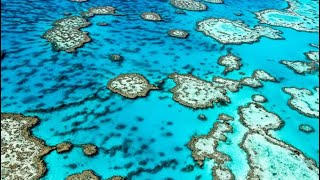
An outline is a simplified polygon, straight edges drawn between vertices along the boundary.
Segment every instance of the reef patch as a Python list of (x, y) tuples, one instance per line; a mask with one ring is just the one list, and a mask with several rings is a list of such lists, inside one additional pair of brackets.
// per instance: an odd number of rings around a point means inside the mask
[[(230, 134), (233, 130), (228, 121), (233, 120), (233, 118), (230, 119), (220, 119), (214, 123), (213, 127), (207, 135), (195, 136), (192, 137), (188, 144), (188, 146), (192, 152), (192, 156), (199, 166), (203, 166), (205, 158), (214, 159), (215, 165), (212, 170), (213, 177), (219, 179), (226, 179), (234, 176), (232, 172), (225, 165), (225, 163), (231, 160), (229, 156), (217, 150), (218, 142), (221, 141), (225, 142), (228, 138), (223, 134), (229, 132)], [(222, 115), (219, 115), (219, 119), (220, 117)]]
[(242, 65), (241, 62), (241, 58), (238, 57), (232, 54), (228, 54), (228, 55), (223, 56), (219, 58), (218, 63), (220, 65), (225, 66), (225, 68), (223, 72), (224, 75), (226, 75), (226, 74), (235, 70), (239, 70)]
[(175, 29), (168, 31), (168, 35), (172, 37), (180, 38), (184, 38), (183, 39), (188, 37), (189, 35), (190, 34), (186, 31), (178, 29)]
[(153, 12), (146, 12), (141, 14), (141, 18), (148, 21), (162, 21), (162, 20), (161, 16), (157, 13)]
[(223, 102), (228, 104), (230, 100), (226, 95), (226, 90), (223, 88), (217, 86), (211, 82), (205, 81), (198, 78), (190, 74), (178, 74), (174, 73), (169, 76), (169, 78), (173, 79), (176, 84), (174, 88), (170, 90), (173, 94), (173, 99), (181, 104), (195, 109), (204, 108), (209, 108), (214, 106), (213, 103)]
[(256, 94), (252, 96), (252, 99), (254, 102), (263, 103), (267, 102), (267, 100), (264, 96), (257, 94)]
[(147, 95), (150, 90), (154, 90), (159, 89), (153, 85), (149, 84), (148, 80), (143, 77), (142, 75), (138, 74), (122, 74), (110, 80), (107, 86), (110, 90), (123, 96), (129, 98), (133, 99), (139, 97), (143, 97), (147, 96)]
[(57, 153), (63, 153), (71, 151), (72, 147), (73, 149), (73, 144), (72, 144), (69, 142), (63, 142), (59, 144), (56, 146), (56, 149)]
[(93, 144), (82, 144), (84, 145), (80, 145), (82, 146), (84, 155), (92, 157), (90, 156), (96, 156), (94, 155), (98, 154), (98, 147)]
[(256, 26), (252, 29), (247, 25), (240, 21), (233, 21), (228, 19), (218, 18), (210, 18), (205, 20), (204, 20), (197, 23), (197, 30), (214, 39), (223, 44), (233, 44), (252, 43), (256, 42), (263, 36), (273, 39), (283, 39), (280, 35), (282, 32), (278, 30), (273, 29), (269, 27), (260, 26)]
[(310, 74), (314, 72), (318, 69), (315, 63), (310, 62), (298, 61), (289, 61), (283, 60), (279, 62), (285, 65), (289, 68), (293, 70), (295, 73), (300, 74)]
[(239, 107), (238, 111), (241, 123), (250, 130), (245, 135), (240, 145), (247, 155), (250, 169), (247, 175), (247, 179), (272, 179), (276, 178), (283, 179), (315, 179), (319, 176), (319, 171), (314, 161), (306, 157), (302, 152), (287, 144), (279, 140), (272, 137), (269, 133), (270, 130), (276, 130), (282, 128), (283, 122), (278, 115), (269, 112), (261, 105), (254, 103), (250, 103), (244, 107)]
[(241, 87), (242, 87), (241, 82), (235, 80), (224, 78), (217, 76), (215, 76), (212, 81), (218, 86), (222, 88), (226, 87), (229, 91), (234, 92), (238, 92)]
[(203, 11), (207, 10), (207, 6), (204, 3), (192, 0), (170, 0), (170, 3), (174, 6), (180, 9), (188, 10), (193, 11)]
[(319, 118), (319, 87), (314, 88), (314, 93), (310, 90), (304, 88), (298, 89), (300, 88), (290, 87), (286, 87), (282, 89), (285, 93), (289, 94), (291, 97), (288, 102), (288, 104), (292, 109), (296, 110), (302, 114), (309, 117)]
[(316, 131), (315, 130), (312, 126), (311, 126), (307, 124), (300, 124), (299, 126), (299, 130), (303, 132), (308, 134)]
[(83, 32), (79, 30), (79, 29), (87, 26), (91, 24), (83, 18), (76, 16), (72, 16), (70, 17), (64, 18), (56, 21), (52, 24), (56, 27), (52, 27), (54, 28), (48, 30), (43, 36), (43, 38), (47, 39), (48, 41), (52, 43), (53, 48), (58, 51), (75, 52), (77, 48), (81, 47), (84, 44), (91, 41), (90, 37), (89, 37), (87, 32)]
[(46, 171), (46, 167), (42, 157), (54, 149), (48, 146), (41, 140), (36, 138), (32, 135), (30, 131), (39, 121), (36, 117), (31, 117), (25, 116), (18, 114), (9, 114), (1, 113), (1, 179), (38, 179), (44, 175)]
[(245, 126), (252, 130), (263, 130), (278, 129), (282, 126), (284, 122), (280, 119), (280, 117), (266, 110), (262, 105), (255, 103), (249, 103), (248, 105), (243, 107), (239, 107), (238, 112), (240, 116), (240, 120), (244, 125)]
[(90, 170), (85, 170), (80, 173), (78, 173), (71, 175), (66, 178), (68, 180), (100, 180), (101, 178), (100, 176), (96, 175), (94, 171)]
[(294, 29), (298, 31), (315, 32), (319, 32), (319, 11), (317, 10), (319, 6), (319, 2), (315, 1), (308, 1), (308, 5), (305, 5), (303, 1), (299, 0), (285, 0), (289, 3), (289, 7), (281, 11), (273, 9), (264, 10), (259, 12), (255, 13), (257, 17), (260, 21), (260, 23), (269, 24), (269, 25), (285, 27)]

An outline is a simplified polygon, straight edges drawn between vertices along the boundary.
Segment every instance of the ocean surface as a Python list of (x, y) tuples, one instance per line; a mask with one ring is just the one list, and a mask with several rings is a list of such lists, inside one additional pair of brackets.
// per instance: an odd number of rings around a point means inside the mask
[[(84, 156), (81, 148), (77, 147), (67, 154), (59, 154), (54, 151), (44, 157), (48, 171), (42, 180), (57, 180), (64, 179), (69, 175), (91, 169), (105, 179), (114, 175), (126, 175), (139, 169), (145, 170), (133, 179), (164, 179), (168, 178), (190, 180), (200, 176), (203, 180), (212, 179), (213, 160), (206, 160), (203, 169), (197, 166), (189, 173), (180, 170), (193, 162), (191, 151), (187, 146), (192, 136), (208, 133), (220, 113), (225, 113), (236, 119), (231, 123), (234, 132), (226, 134), (229, 140), (220, 143), (218, 149), (230, 156), (232, 160), (227, 165), (234, 174), (237, 179), (245, 179), (249, 167), (245, 154), (239, 145), (247, 129), (239, 122), (238, 108), (252, 101), (251, 96), (259, 93), (269, 100), (262, 105), (270, 111), (280, 116), (285, 123), (280, 130), (273, 132), (273, 136), (300, 150), (319, 165), (319, 119), (308, 117), (289, 107), (287, 103), (291, 96), (282, 91), (282, 87), (292, 87), (312, 89), (320, 83), (318, 74), (297, 74), (279, 62), (283, 60), (296, 60), (307, 61), (304, 52), (319, 50), (309, 44), (319, 44), (319, 34), (315, 32), (305, 32), (278, 26), (269, 26), (281, 31), (284, 39), (278, 40), (263, 37), (257, 42), (250, 44), (224, 45), (196, 30), (196, 23), (210, 17), (244, 21), (250, 28), (260, 24), (254, 12), (270, 9), (285, 9), (289, 4), (283, 0), (266, 1), (258, 0), (225, 0), (223, 4), (206, 3), (208, 11), (185, 11), (187, 14), (176, 14), (177, 8), (163, 0), (91, 0), (81, 3), (64, 0), (1, 0), (1, 49), (6, 55), (1, 61), (1, 113), (21, 113), (25, 115), (38, 116), (41, 123), (31, 130), (34, 136), (44, 140), (47, 145), (53, 146), (65, 141), (78, 145), (93, 142), (99, 149), (99, 154), (93, 157)], [(176, 85), (172, 79), (166, 79), (171, 73), (185, 74), (190, 73), (204, 80), (211, 81), (214, 75), (234, 79), (241, 79), (240, 71), (249, 76), (257, 69), (264, 70), (280, 80), (280, 83), (264, 82), (262, 88), (244, 87), (235, 93), (228, 93), (232, 103), (225, 105), (215, 104), (213, 108), (195, 110), (182, 105), (172, 99), (173, 94), (169, 91)], [(99, 6), (114, 6), (118, 13), (125, 16), (99, 15), (90, 18), (91, 25), (80, 30), (90, 33), (92, 41), (77, 49), (75, 54), (54, 50), (50, 42), (40, 36), (52, 27), (53, 22), (64, 17), (66, 12), (76, 16), (92, 7)], [(138, 73), (147, 78), (152, 85), (166, 78), (164, 86), (162, 90), (152, 91), (145, 97), (129, 99), (112, 92), (106, 87), (109, 80), (123, 73)], [(223, 75), (224, 67), (217, 63), (219, 58), (229, 52), (239, 57), (243, 65), (239, 70)], [(139, 15), (144, 12), (157, 12), (164, 20), (160, 22), (144, 21)], [(169, 29), (183, 29), (190, 33), (187, 39), (174, 38), (167, 35)], [(298, 130), (301, 123), (308, 124), (315, 128), (315, 132), (307, 134)], [(108, 60), (108, 54), (120, 54), (125, 58), (121, 64)], [(165, 161), (176, 163), (175, 167), (154, 168)], [(198, 119), (199, 114), (204, 114), (208, 120), (202, 121)], [(98, 22), (108, 22), (110, 26), (97, 26)], [(244, 14), (237, 17), (237, 13)]]

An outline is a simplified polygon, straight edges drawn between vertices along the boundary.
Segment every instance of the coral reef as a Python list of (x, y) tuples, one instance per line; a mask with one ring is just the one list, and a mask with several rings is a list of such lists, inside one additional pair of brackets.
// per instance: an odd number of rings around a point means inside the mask
[(225, 68), (223, 72), (224, 75), (226, 75), (226, 74), (235, 70), (239, 70), (242, 65), (240, 61), (241, 61), (241, 58), (238, 57), (232, 54), (228, 54), (228, 55), (223, 56), (219, 58), (218, 63), (220, 65), (225, 66)]
[(291, 28), (299, 31), (314, 32), (319, 32), (319, 11), (317, 10), (319, 6), (319, 2), (315, 1), (312, 1), (308, 2), (308, 6), (303, 4), (306, 3), (300, 0), (285, 0), (289, 3), (289, 7), (281, 11), (273, 9), (264, 10), (256, 13), (257, 18), (261, 21), (259, 22), (275, 26), (279, 26)]
[(276, 78), (271, 75), (263, 70), (255, 70), (252, 75), (253, 78), (263, 81), (268, 81), (277, 82)]
[(299, 130), (306, 133), (310, 133), (315, 132), (315, 129), (311, 126), (307, 124), (300, 124), (299, 126)]
[(54, 148), (46, 146), (44, 142), (36, 138), (31, 134), (30, 130), (40, 121), (35, 117), (29, 117), (18, 114), (9, 114), (1, 113), (1, 179), (38, 179), (44, 175), (46, 171), (46, 167), (42, 158), (42, 157), (50, 152)]
[(293, 70), (295, 73), (300, 74), (309, 74), (314, 72), (318, 70), (316, 69), (319, 69), (319, 67), (315, 65), (317, 64), (311, 62), (297, 61), (289, 61), (284, 60), (280, 61), (280, 63), (285, 65), (289, 68)]
[(152, 21), (162, 21), (162, 19), (160, 15), (156, 13), (152, 12), (146, 12), (141, 14), (141, 18), (145, 19), (143, 20)]
[(121, 176), (113, 176), (107, 179), (108, 180), (126, 180), (126, 178)]
[(244, 150), (247, 155), (250, 169), (247, 175), (247, 179), (272, 179), (276, 178), (283, 179), (313, 179), (318, 177), (319, 171), (314, 161), (306, 157), (302, 152), (287, 144), (279, 140), (272, 137), (269, 133), (270, 130), (275, 130), (279, 129), (283, 126), (283, 122), (278, 115), (269, 112), (261, 105), (254, 103), (250, 103), (244, 107), (239, 107), (238, 111), (241, 123), (249, 129), (239, 146)]
[(218, 86), (222, 88), (225, 87), (230, 91), (233, 92), (237, 92), (242, 87), (241, 82), (234, 80), (229, 79), (220, 77), (219, 76), (215, 76), (217, 77), (214, 77), (212, 81)]
[(98, 153), (98, 149), (97, 146), (96, 146), (93, 144), (84, 144), (82, 145), (81, 145), (83, 149), (83, 153), (87, 156), (94, 156)]
[(220, 117), (229, 115), (220, 115), (219, 114), (219, 119), (213, 126), (210, 131), (207, 135), (195, 136), (192, 137), (188, 144), (188, 146), (192, 152), (192, 156), (199, 166), (203, 166), (204, 161), (206, 158), (213, 159), (216, 165), (212, 168), (213, 173), (213, 177), (219, 179), (227, 179), (234, 176), (232, 172), (225, 165), (225, 163), (231, 160), (229, 156), (217, 150), (217, 148), (219, 141), (226, 141), (227, 139), (223, 133), (232, 132), (233, 130), (228, 121), (233, 119), (223, 120), (225, 119), (220, 119)]
[(71, 175), (66, 178), (68, 180), (100, 180), (101, 178), (100, 176), (96, 175), (94, 171), (90, 170), (85, 170), (80, 173), (75, 174)]
[(283, 126), (283, 121), (281, 120), (279, 116), (268, 111), (261, 105), (256, 103), (249, 103), (248, 105), (243, 107), (239, 107), (238, 112), (240, 116), (240, 121), (247, 127), (252, 130), (263, 130), (278, 129)]
[(256, 94), (252, 96), (252, 100), (256, 102), (261, 103), (267, 102), (267, 100), (264, 96), (257, 94)]
[(52, 27), (54, 28), (48, 30), (43, 36), (43, 38), (47, 39), (48, 41), (52, 43), (54, 49), (58, 51), (75, 52), (77, 48), (81, 47), (84, 44), (91, 41), (90, 37), (87, 34), (89, 33), (80, 31), (79, 29), (87, 26), (91, 24), (83, 18), (76, 16), (70, 16), (72, 17), (67, 17), (56, 21), (52, 24), (56, 27)]
[(117, 62), (122, 62), (124, 60), (123, 56), (122, 56), (119, 54), (111, 54), (107, 57), (112, 61)]
[(139, 97), (143, 97), (147, 95), (150, 90), (154, 90), (158, 88), (150, 84), (149, 84), (148, 80), (143, 77), (142, 75), (136, 74), (122, 74), (110, 80), (107, 86), (110, 90), (123, 96), (129, 98), (133, 99)]
[(183, 38), (187, 38), (189, 35), (189, 33), (183, 30), (178, 29), (175, 29), (168, 31), (168, 35), (172, 37)]
[(206, 35), (215, 39), (223, 44), (234, 44), (251, 43), (256, 42), (263, 36), (273, 39), (283, 39), (279, 34), (281, 34), (281, 31), (273, 29), (269, 27), (257, 26), (252, 29), (242, 22), (229, 20), (229, 19), (210, 18), (197, 23), (197, 30), (204, 33)]
[(317, 118), (319, 118), (319, 87), (314, 88), (314, 92), (304, 88), (298, 89), (300, 88), (290, 87), (286, 87), (282, 89), (285, 93), (289, 94), (291, 97), (288, 102), (288, 104), (292, 109), (296, 110), (302, 114), (306, 116)]
[(181, 104), (195, 109), (201, 108), (205, 108), (214, 107), (213, 103), (224, 102), (230, 102), (230, 99), (226, 96), (226, 92), (224, 88), (219, 87), (212, 83), (207, 81), (202, 80), (190, 74), (183, 75), (174, 73), (168, 77), (171, 78), (175, 81), (176, 85), (171, 91), (173, 94), (173, 99)]
[(56, 149), (57, 153), (62, 153), (69, 152), (73, 147), (73, 145), (69, 142), (63, 142), (59, 144), (56, 146)]
[(191, 0), (170, 0), (170, 3), (174, 6), (180, 9), (188, 10), (193, 11), (203, 11), (207, 10), (207, 6), (203, 3), (197, 1)]
[(242, 78), (240, 81), (242, 85), (248, 86), (254, 88), (262, 87), (263, 85), (260, 81), (255, 78), (249, 77), (245, 77), (246, 78)]

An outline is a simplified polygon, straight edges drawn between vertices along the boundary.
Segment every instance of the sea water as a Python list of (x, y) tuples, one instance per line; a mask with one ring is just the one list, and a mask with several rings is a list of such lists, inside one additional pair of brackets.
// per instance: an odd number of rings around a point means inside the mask
[[(223, 4), (208, 4), (208, 10), (201, 12), (184, 11), (187, 14), (177, 14), (175, 9), (168, 1), (122, 0), (91, 0), (81, 3), (64, 0), (43, 1), (39, 0), (2, 0), (1, 5), (1, 48), (6, 53), (1, 65), (1, 112), (34, 115), (40, 117), (41, 123), (32, 130), (32, 134), (53, 146), (67, 140), (75, 144), (93, 143), (99, 147), (99, 155), (92, 157), (84, 157), (80, 147), (75, 147), (70, 153), (64, 154), (51, 153), (44, 158), (49, 172), (42, 179), (50, 180), (63, 179), (72, 174), (91, 169), (104, 178), (114, 175), (124, 175), (142, 168), (146, 171), (134, 177), (136, 179), (194, 179), (201, 174), (201, 179), (212, 179), (211, 172), (213, 161), (208, 159), (203, 168), (196, 167), (192, 172), (182, 172), (181, 168), (194, 163), (187, 144), (193, 135), (207, 134), (220, 113), (226, 113), (236, 118), (232, 125), (235, 132), (227, 134), (228, 142), (220, 144), (218, 149), (227, 154), (233, 159), (228, 165), (238, 179), (244, 179), (249, 168), (245, 154), (238, 145), (247, 130), (238, 122), (237, 108), (251, 102), (252, 94), (261, 94), (267, 98), (268, 102), (264, 104), (265, 108), (279, 115), (285, 123), (282, 129), (273, 133), (275, 137), (295, 147), (319, 163), (319, 120), (307, 117), (290, 108), (286, 103), (290, 97), (280, 89), (286, 87), (294, 87), (312, 89), (320, 82), (317, 75), (299, 75), (280, 63), (279, 60), (298, 60), (307, 61), (303, 53), (312, 50), (318, 50), (309, 43), (319, 44), (318, 33), (299, 32), (294, 29), (271, 26), (283, 32), (284, 40), (274, 40), (262, 37), (260, 41), (252, 44), (232, 45), (223, 45), (211, 38), (204, 35), (196, 30), (196, 22), (210, 17), (244, 21), (250, 27), (260, 24), (253, 12), (269, 9), (285, 9), (288, 5), (284, 0), (264, 1), (243, 0), (239, 1), (225, 0)], [(211, 81), (214, 76), (222, 76), (223, 66), (218, 66), (217, 59), (231, 52), (242, 59), (243, 65), (240, 70), (229, 73), (226, 78), (240, 79), (239, 71), (250, 76), (254, 70), (261, 69), (280, 79), (281, 83), (265, 82), (263, 87), (256, 89), (245, 87), (237, 93), (228, 93), (232, 102), (226, 106), (216, 105), (212, 108), (201, 110), (195, 110), (183, 106), (174, 101), (170, 91), (175, 85), (172, 80), (167, 80), (162, 91), (151, 91), (147, 97), (132, 100), (113, 93), (106, 86), (109, 80), (123, 73), (138, 73), (143, 75), (152, 83), (167, 78), (169, 74), (176, 72), (181, 74), (190, 73), (202, 79)], [(53, 50), (51, 44), (41, 37), (52, 25), (54, 21), (63, 18), (66, 11), (76, 16), (87, 8), (107, 5), (115, 7), (122, 16), (97, 16), (90, 18), (91, 25), (81, 30), (89, 33), (92, 41), (77, 49), (77, 53), (58, 52)], [(158, 12), (165, 21), (155, 23), (142, 20), (139, 15), (144, 12)], [(186, 40), (169, 37), (166, 32), (171, 29), (185, 29), (190, 35)], [(302, 122), (315, 127), (315, 133), (307, 134), (299, 131), (298, 127)], [(108, 54), (120, 54), (125, 58), (121, 64), (112, 62), (108, 59)], [(155, 167), (164, 161), (176, 162), (176, 166), (163, 167), (154, 172)], [(201, 121), (197, 118), (199, 114), (204, 114), (209, 120)], [(96, 26), (97, 22), (108, 22), (109, 26)], [(145, 166), (138, 163), (142, 161), (146, 161)], [(243, 16), (235, 16), (240, 12)]]

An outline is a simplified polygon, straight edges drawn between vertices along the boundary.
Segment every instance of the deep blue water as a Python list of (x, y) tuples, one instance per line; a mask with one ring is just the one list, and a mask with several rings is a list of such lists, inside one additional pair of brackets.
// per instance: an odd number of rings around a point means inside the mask
[[(226, 113), (236, 118), (233, 123), (234, 133), (228, 135), (228, 143), (222, 143), (220, 148), (234, 160), (227, 165), (240, 179), (246, 175), (248, 167), (245, 155), (238, 145), (245, 131), (244, 127), (238, 122), (237, 107), (249, 103), (253, 94), (262, 94), (269, 100), (264, 106), (281, 117), (285, 122), (285, 126), (273, 135), (296, 147), (318, 163), (319, 153), (319, 119), (307, 117), (290, 108), (286, 103), (290, 97), (281, 90), (282, 87), (294, 87), (311, 89), (319, 84), (319, 75), (299, 75), (278, 62), (282, 60), (307, 60), (303, 53), (312, 50), (317, 51), (310, 43), (319, 44), (318, 33), (299, 32), (289, 28), (272, 27), (283, 32), (284, 40), (274, 40), (263, 37), (258, 43), (237, 45), (223, 45), (195, 30), (197, 22), (210, 17), (242, 20), (251, 27), (259, 24), (253, 12), (269, 9), (283, 9), (288, 6), (284, 0), (265, 1), (243, 0), (239, 1), (225, 0), (224, 4), (208, 4), (209, 10), (202, 12), (194, 12), (186, 11), (186, 15), (174, 13), (176, 9), (166, 1), (123, 0), (117, 1), (90, 0), (84, 3), (78, 3), (65, 0), (42, 1), (38, 0), (1, 0), (1, 49), (5, 51), (6, 55), (1, 64), (1, 112), (21, 113), (38, 116), (41, 120), (41, 124), (33, 129), (33, 133), (50, 145), (55, 145), (64, 141), (69, 141), (75, 144), (93, 143), (102, 149), (98, 155), (92, 158), (84, 157), (79, 147), (66, 154), (51, 153), (44, 158), (49, 171), (43, 179), (63, 179), (69, 175), (87, 169), (91, 169), (104, 178), (114, 175), (124, 175), (139, 168), (152, 169), (161, 162), (173, 160), (177, 161), (175, 168), (170, 167), (161, 169), (158, 173), (143, 173), (135, 179), (162, 179), (169, 177), (176, 179), (193, 179), (200, 174), (203, 179), (211, 179), (211, 170), (212, 162), (206, 162), (203, 169), (197, 167), (191, 172), (181, 172), (182, 167), (193, 163), (191, 152), (186, 145), (193, 134), (206, 134), (220, 113)], [(216, 107), (203, 110), (193, 110), (183, 106), (172, 100), (172, 94), (168, 91), (175, 86), (172, 80), (167, 80), (164, 90), (151, 92), (147, 97), (133, 100), (124, 98), (111, 92), (106, 87), (108, 80), (123, 73), (138, 73), (144, 75), (152, 84), (166, 77), (172, 73), (187, 73), (192, 71), (192, 74), (206, 80), (211, 80), (213, 76), (222, 76), (224, 67), (218, 65), (217, 61), (220, 56), (225, 55), (229, 51), (242, 58), (243, 65), (240, 70), (227, 74), (228, 78), (241, 79), (239, 72), (244, 72), (249, 76), (255, 69), (263, 69), (279, 79), (283, 79), (280, 83), (264, 82), (264, 88), (254, 89), (245, 87), (237, 93), (229, 93), (232, 103), (227, 106), (214, 105)], [(77, 15), (91, 7), (107, 5), (116, 7), (118, 12), (126, 16), (96, 16), (90, 19), (91, 25), (81, 30), (89, 32), (92, 41), (77, 50), (76, 54), (54, 51), (50, 43), (40, 36), (51, 28), (54, 21), (63, 18), (65, 11)], [(172, 28), (185, 29), (191, 34), (187, 39), (179, 39), (170, 37), (165, 33)], [(139, 14), (150, 11), (160, 13), (164, 20), (156, 23), (142, 20)], [(298, 126), (302, 123), (310, 124), (316, 129), (315, 133), (307, 134), (300, 132)], [(126, 59), (120, 64), (111, 62), (107, 55), (113, 53), (119, 53)], [(199, 114), (205, 114), (209, 120), (204, 122), (197, 119)], [(96, 26), (97, 22), (109, 22), (110, 26)], [(129, 148), (127, 152), (116, 148), (121, 145)], [(117, 125), (126, 125), (123, 130), (116, 129)], [(138, 165), (143, 160), (149, 161), (146, 165)], [(124, 165), (134, 163), (130, 168), (124, 168)], [(117, 149), (115, 154), (110, 153), (109, 149)], [(70, 164), (76, 164), (77, 168), (70, 168)], [(137, 127), (138, 131), (132, 131), (131, 127)], [(236, 16), (235, 13), (242, 13), (244, 16)], [(167, 136), (170, 131), (173, 135)], [(122, 168), (113, 169), (117, 166)]]

